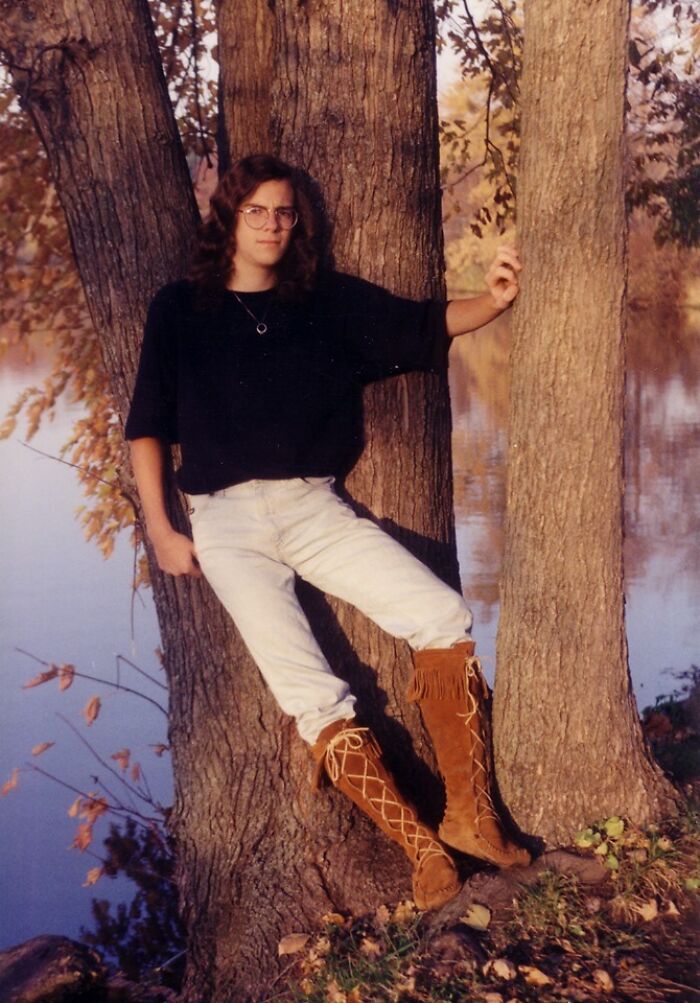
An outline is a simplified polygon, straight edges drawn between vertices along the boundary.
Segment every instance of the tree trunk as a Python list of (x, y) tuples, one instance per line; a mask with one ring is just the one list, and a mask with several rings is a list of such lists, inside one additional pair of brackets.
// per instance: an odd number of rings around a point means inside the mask
[[(335, 793), (311, 796), (309, 755), (290, 720), (282, 717), (207, 585), (160, 575), (152, 564), (154, 589), (169, 680), (176, 802), (171, 820), (178, 847), (179, 883), (188, 933), (187, 1000), (220, 1003), (256, 998), (278, 970), (277, 943), (285, 933), (312, 928), (332, 908), (358, 913), (410, 894), (410, 869), (402, 854)], [(0, 0), (0, 43), (11, 61), (18, 90), (46, 147), (119, 410), (124, 416), (135, 371), (146, 306), (156, 287), (182, 273), (197, 220), (195, 204), (162, 74), (145, 0), (49, 0), (19, 6)], [(338, 261), (345, 267), (407, 295), (442, 292), (432, 5), (426, 0), (405, 8), (383, 2), (306, 6), (278, 0), (274, 8), (276, 52), (270, 90), (270, 130), (276, 150), (317, 174), (336, 224)], [(353, 496), (451, 582), (458, 582), (452, 518), (447, 386), (443, 377), (410, 375), (373, 389), (367, 396), (367, 451), (347, 484)], [(426, 781), (422, 801), (435, 807), (435, 784), (412, 750), (411, 733), (424, 745), (415, 709), (404, 704), (408, 665), (406, 645), (394, 643), (349, 609), (331, 609), (319, 595), (305, 597), (333, 667), (350, 679), (366, 717), (391, 750), (390, 763), (403, 778)], [(225, 68), (238, 99), (236, 129), (227, 125), (235, 155), (244, 152), (245, 122), (254, 122), (258, 144), (261, 90), (242, 78), (256, 71), (251, 59)], [(182, 506), (172, 492), (173, 518), (183, 526)], [(224, 45), (221, 58), (233, 61), (235, 48)]]
[(617, 0), (582, 8), (572, 0), (543, 0), (526, 6), (518, 223), (525, 279), (514, 310), (506, 528), (494, 711), (496, 758), (504, 798), (520, 827), (554, 843), (568, 840), (583, 824), (618, 813), (644, 823), (673, 805), (673, 792), (647, 754), (630, 685), (624, 621), (623, 568), (623, 485), (624, 327), (627, 256), (623, 176), (628, 2)]

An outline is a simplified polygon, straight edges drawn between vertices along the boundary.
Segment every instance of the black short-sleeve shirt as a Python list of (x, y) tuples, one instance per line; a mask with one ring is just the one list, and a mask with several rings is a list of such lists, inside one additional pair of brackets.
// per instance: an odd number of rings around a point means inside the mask
[[(190, 495), (214, 491), (250, 479), (332, 475), (346, 470), (362, 448), (361, 388), (367, 383), (409, 371), (440, 371), (445, 368), (449, 339), (445, 328), (445, 302), (407, 300), (359, 278), (333, 272), (321, 276), (313, 293), (299, 303), (283, 302), (275, 291), (236, 294), (227, 291), (216, 305), (201, 310), (194, 302), (194, 287), (185, 280), (166, 285), (155, 295), (148, 312), (136, 384), (126, 427), (126, 438), (154, 437), (181, 446), (182, 462), (177, 482)], [(252, 315), (266, 323), (267, 333), (259, 335)]]

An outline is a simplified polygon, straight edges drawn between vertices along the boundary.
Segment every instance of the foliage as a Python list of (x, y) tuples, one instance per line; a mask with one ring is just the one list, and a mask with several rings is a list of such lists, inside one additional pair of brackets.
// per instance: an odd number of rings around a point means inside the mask
[[(476, 903), (447, 930), (431, 936), (422, 916), (407, 902), (392, 912), (384, 905), (373, 915), (355, 919), (336, 915), (326, 917), (323, 930), (314, 936), (297, 934), (283, 940), (279, 953), (299, 955), (288, 975), (288, 992), (265, 995), (264, 1000), (305, 1000), (311, 1003), (390, 1003), (504, 1002), (572, 1003), (602, 996), (615, 1000), (657, 1000), (684, 988), (682, 980), (691, 978), (698, 931), (692, 919), (697, 912), (696, 884), (684, 877), (696, 867), (700, 832), (696, 808), (690, 804), (684, 817), (632, 837), (633, 831), (620, 819), (608, 819), (585, 830), (615, 840), (620, 866), (607, 880), (591, 889), (573, 874), (545, 870), (523, 882), (509, 907), (501, 906), (498, 922), (490, 922), (490, 910)], [(660, 884), (648, 869), (642, 876), (636, 858), (640, 838), (657, 839), (656, 860), (665, 859), (672, 880)], [(627, 911), (620, 908), (621, 887), (616, 881), (624, 874), (626, 883)], [(645, 895), (653, 895), (654, 908), (630, 908)], [(658, 845), (663, 838), (673, 845), (664, 849)]]
[[(85, 533), (109, 557), (119, 531), (131, 529), (137, 548), (142, 540), (124, 471), (128, 469), (125, 446), (72, 256), (65, 221), (49, 176), (45, 155), (6, 77), (0, 79), (0, 210), (5, 221), (0, 288), (0, 356), (12, 349), (32, 355), (39, 336), (53, 351), (53, 366), (42, 385), (25, 389), (7, 413), (0, 436), (10, 436), (23, 416), (29, 440), (45, 418), (50, 418), (61, 395), (82, 404), (85, 412), (60, 453), (63, 460), (75, 466), (89, 502), (78, 510)], [(522, 8), (512, 0), (497, 0), (480, 19), (465, 0), (442, 0), (437, 6), (441, 27), (437, 48), (451, 47), (459, 62), (463, 80), (446, 99), (441, 141), (450, 285), (464, 285), (468, 264), (475, 265), (474, 239), (503, 233), (514, 219), (519, 127), (518, 90), (522, 56)], [(631, 85), (630, 140), (635, 170), (627, 197), (630, 207), (645, 207), (657, 221), (656, 238), (688, 245), (698, 242), (698, 82), (690, 77), (700, 44), (698, 16), (690, 5), (671, 5), (670, 0), (647, 0), (636, 8), (630, 50), (632, 81)], [(216, 131), (215, 18), (212, 0), (149, 0), (164, 70), (188, 159), (212, 158)], [(654, 27), (663, 12), (677, 35), (688, 38), (689, 50), (663, 44)], [(470, 233), (464, 238), (454, 216), (471, 213)], [(148, 581), (146, 561), (140, 554), (134, 585)]]
[(81, 929), (81, 936), (84, 942), (100, 951), (133, 981), (145, 981), (150, 973), (157, 976), (158, 983), (178, 989), (184, 969), (184, 930), (178, 914), (177, 889), (174, 878), (174, 849), (172, 839), (155, 823), (140, 827), (134, 818), (127, 818), (123, 824), (111, 824), (109, 835), (104, 841), (106, 855), (101, 872), (111, 879), (122, 873), (136, 885), (137, 892), (129, 904), (120, 903), (113, 914), (109, 900), (93, 899), (92, 914), (95, 930)]
[[(700, 13), (696, 5), (676, 3), (672, 0), (644, 0), (632, 8), (629, 53), (629, 101), (628, 134), (631, 167), (627, 195), (628, 210), (641, 206), (656, 222), (655, 236), (659, 243), (674, 242), (687, 248), (700, 245), (700, 80), (697, 69), (700, 46)], [(448, 99), (453, 106), (441, 123), (446, 218), (460, 211), (462, 201), (468, 197), (472, 211), (471, 231), (480, 237), (491, 228), (501, 234), (514, 219), (520, 127), (519, 92), (523, 46), (523, 4), (514, 0), (494, 0), (480, 19), (467, 0), (443, 0), (436, 5), (440, 26), (438, 48), (450, 47), (459, 62), (462, 79)], [(477, 183), (487, 182), (477, 195), (473, 190)]]
[[(61, 458), (75, 467), (89, 503), (78, 510), (87, 540), (94, 540), (106, 558), (112, 553), (118, 532), (136, 528), (136, 511), (124, 474), (128, 468), (126, 447), (100, 356), (97, 337), (88, 315), (64, 217), (50, 177), (47, 158), (6, 74), (0, 78), (0, 210), (4, 221), (0, 276), (0, 360), (11, 349), (31, 359), (40, 344), (52, 349), (52, 368), (42, 385), (29, 387), (18, 396), (0, 427), (0, 439), (12, 435), (21, 416), (26, 422), (26, 439), (31, 440), (43, 420), (51, 418), (60, 395), (83, 406), (84, 416), (75, 422), (71, 436), (61, 450)], [(166, 78), (189, 160), (212, 153), (215, 133), (216, 79), (210, 72), (205, 78), (202, 67), (210, 60), (214, 21), (212, 4), (201, 0), (174, 3), (152, 0), (151, 9)], [(141, 556), (134, 585), (148, 581), (146, 561)], [(136, 544), (142, 542), (138, 531), (132, 536)]]
[(668, 901), (670, 896), (696, 890), (700, 885), (700, 862), (697, 851), (700, 828), (700, 820), (696, 806), (690, 805), (686, 813), (679, 818), (670, 820), (662, 826), (653, 825), (644, 830), (632, 827), (623, 819), (615, 817), (596, 823), (579, 832), (575, 840), (577, 847), (591, 850), (602, 858), (611, 871), (614, 890), (611, 906), (613, 913), (632, 921), (636, 915), (648, 920), (657, 917), (659, 901)]

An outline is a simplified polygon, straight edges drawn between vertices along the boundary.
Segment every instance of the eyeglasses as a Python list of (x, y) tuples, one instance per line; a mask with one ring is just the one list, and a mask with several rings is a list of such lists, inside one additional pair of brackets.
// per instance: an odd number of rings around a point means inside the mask
[(270, 212), (274, 213), (275, 220), (283, 230), (290, 230), (295, 226), (298, 221), (298, 212), (292, 208), (282, 207), (271, 210), (265, 207), (256, 205), (249, 205), (237, 211), (243, 215), (244, 219), (248, 226), (255, 230), (262, 229), (268, 222), (270, 218)]

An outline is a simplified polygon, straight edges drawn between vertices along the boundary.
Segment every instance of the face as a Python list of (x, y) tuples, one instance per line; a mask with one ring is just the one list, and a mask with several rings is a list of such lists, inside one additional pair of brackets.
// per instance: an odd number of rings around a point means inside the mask
[(274, 271), (286, 252), (292, 239), (292, 231), (282, 229), (274, 213), (275, 209), (294, 207), (294, 190), (288, 180), (269, 180), (261, 183), (240, 205), (239, 209), (254, 205), (269, 210), (267, 220), (261, 229), (254, 229), (248, 225), (242, 214), (238, 212), (235, 233), (236, 247), (233, 263), (236, 270), (251, 268)]

